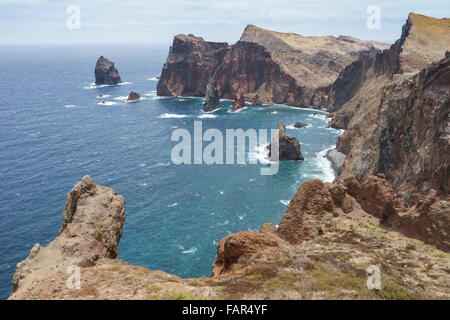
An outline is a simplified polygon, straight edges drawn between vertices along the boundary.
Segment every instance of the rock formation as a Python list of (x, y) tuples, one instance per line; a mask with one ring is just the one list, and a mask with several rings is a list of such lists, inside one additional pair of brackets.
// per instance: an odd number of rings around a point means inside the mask
[(208, 82), (206, 90), (206, 94), (205, 99), (203, 110), (206, 112), (210, 112), (216, 110), (220, 108), (220, 102), (219, 95), (217, 89), (216, 77), (213, 75)]
[[(13, 281), (15, 291), (8, 299), (415, 299), (449, 299), (450, 293), (447, 283), (449, 254), (393, 231), (408, 226), (412, 235), (421, 230), (428, 242), (439, 243), (448, 251), (448, 221), (437, 221), (435, 225), (428, 220), (436, 210), (449, 210), (429, 198), (418, 202), (414, 212), (402, 207), (389, 183), (383, 177), (371, 176), (361, 185), (353, 175), (337, 183), (324, 183), (319, 180), (310, 180), (302, 184), (290, 202), (278, 229), (271, 223), (264, 224), (259, 231), (249, 231), (228, 235), (219, 242), (211, 278), (184, 279), (162, 272), (131, 265), (115, 258), (124, 220), (124, 200), (111, 189), (95, 185), (89, 177), (85, 177), (67, 196), (62, 226), (58, 236), (45, 248), (35, 244), (27, 259), (19, 263)], [(366, 268), (374, 264), (382, 269), (382, 290), (368, 290)], [(67, 287), (73, 273), (67, 267), (80, 266), (81, 288)]]
[(294, 125), (295, 128), (303, 128), (308, 126), (308, 124), (300, 122), (296, 122)]
[(232, 111), (236, 111), (244, 108), (245, 107), (245, 103), (244, 96), (242, 94), (238, 94), (237, 98), (233, 103), (232, 107)]
[(140, 100), (140, 95), (138, 93), (131, 91), (127, 99), (127, 101), (136, 101)]
[(386, 45), (347, 37), (309, 37), (288, 33), (279, 33), (258, 28), (254, 26), (247, 26), (239, 42), (232, 46), (225, 43), (207, 42), (198, 37), (181, 35), (175, 37), (157, 87), (158, 96), (205, 96), (207, 81), (215, 72), (217, 76), (217, 85), (220, 98), (237, 100), (237, 95), (240, 91), (246, 100), (258, 106), (263, 103), (280, 103), (295, 106), (309, 106), (312, 93), (315, 88), (331, 84), (345, 67), (365, 53), (376, 52), (387, 47)]
[[(304, 159), (301, 153), (299, 140), (287, 134), (286, 132), (286, 128), (283, 122), (280, 122), (277, 127), (279, 133), (278, 146), (278, 159), (281, 161), (291, 161), (304, 160)], [(272, 151), (272, 146), (276, 142), (272, 141), (267, 148), (268, 148), (269, 152), (269, 158), (276, 157), (276, 151)]]
[[(337, 108), (331, 123), (333, 127), (347, 129), (339, 139), (337, 149), (346, 155), (346, 160), (340, 170), (341, 178), (353, 173), (361, 181), (374, 174), (382, 173), (400, 195), (405, 205), (412, 205), (415, 193), (426, 194), (434, 189), (441, 198), (447, 197), (449, 190), (449, 150), (448, 125), (450, 78), (449, 59), (445, 57), (446, 50), (450, 45), (450, 19), (437, 19), (414, 14), (410, 14), (404, 27), (401, 38), (389, 49), (380, 54), (364, 56), (362, 60), (351, 65), (340, 76), (335, 85), (338, 81), (349, 86), (336, 87), (351, 93), (345, 99), (335, 100), (333, 108)], [(357, 83), (351, 83), (355, 79), (359, 79)]]
[(112, 259), (117, 257), (119, 241), (122, 235), (123, 224), (125, 219), (124, 200), (122, 196), (118, 196), (111, 188), (95, 185), (90, 176), (85, 176), (82, 181), (76, 184), (66, 197), (66, 205), (62, 219), (62, 225), (56, 238), (45, 247), (35, 244), (28, 258), (18, 264), (12, 281), (15, 294), (21, 295), (38, 283), (41, 278), (53, 275), (56, 271), (72, 266), (93, 266), (99, 258), (105, 258)]
[(106, 57), (100, 56), (96, 63), (95, 70), (95, 85), (112, 85), (120, 83), (121, 79), (119, 75), (118, 70), (114, 67), (114, 63), (105, 58)]

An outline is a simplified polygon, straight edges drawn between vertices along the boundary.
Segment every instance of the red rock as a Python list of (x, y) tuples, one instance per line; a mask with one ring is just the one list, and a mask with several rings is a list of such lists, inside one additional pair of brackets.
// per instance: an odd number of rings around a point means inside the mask
[(135, 101), (140, 100), (140, 95), (138, 93), (131, 91), (128, 97), (127, 101)]

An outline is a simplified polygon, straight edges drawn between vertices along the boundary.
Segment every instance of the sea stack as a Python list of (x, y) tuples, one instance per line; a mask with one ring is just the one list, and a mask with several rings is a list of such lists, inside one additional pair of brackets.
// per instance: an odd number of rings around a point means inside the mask
[[(281, 121), (276, 128), (279, 130), (279, 155), (278, 159), (281, 161), (293, 161), (304, 160), (304, 159), (301, 153), (299, 140), (287, 134), (285, 124)], [(272, 157), (272, 152), (271, 148), (273, 141), (268, 145), (269, 153), (269, 157)]]
[(112, 85), (120, 83), (121, 81), (118, 71), (114, 66), (114, 63), (102, 56), (96, 61), (95, 74), (95, 85)]
[(232, 106), (232, 111), (236, 111), (244, 108), (245, 106), (245, 100), (243, 95), (239, 93), (237, 97)]
[(131, 91), (128, 97), (127, 101), (136, 101), (140, 100), (140, 95), (138, 93)]
[(300, 122), (296, 122), (294, 125), (294, 127), (300, 129), (308, 126), (308, 124)]
[(204, 111), (206, 112), (210, 112), (216, 110), (220, 108), (220, 101), (218, 92), (217, 87), (216, 76), (214, 75), (209, 79), (206, 90), (206, 94), (204, 106)]

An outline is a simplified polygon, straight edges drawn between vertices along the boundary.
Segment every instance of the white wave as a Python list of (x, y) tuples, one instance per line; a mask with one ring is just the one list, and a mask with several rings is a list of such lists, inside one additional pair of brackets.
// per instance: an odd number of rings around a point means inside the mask
[(141, 167), (145, 167), (146, 165), (146, 163), (139, 163), (138, 166)]
[(111, 96), (106, 94), (104, 95), (99, 95), (95, 98), (101, 99), (110, 97)]
[(159, 116), (159, 118), (183, 118), (187, 117), (187, 115), (179, 114), (164, 113)]
[(182, 253), (185, 254), (193, 254), (197, 252), (197, 248), (195, 247), (189, 249), (187, 250), (183, 250)]
[(330, 127), (327, 127), (324, 129), (329, 130), (339, 135), (342, 135), (343, 134), (345, 130), (343, 129), (338, 129)]
[(142, 183), (141, 186), (144, 187), (148, 186), (148, 184), (146, 183)]
[(100, 105), (109, 106), (117, 104), (115, 103), (117, 102), (109, 101), (103, 101), (96, 104)]
[(241, 220), (242, 220), (246, 217), (245, 213), (244, 215), (238, 215), (237, 217)]
[(217, 118), (217, 115), (209, 114), (202, 114), (197, 117), (202, 119), (205, 118)]
[(335, 178), (335, 173), (332, 167), (332, 165), (330, 161), (326, 158), (326, 153), (330, 150), (334, 149), (336, 147), (334, 146), (331, 147), (323, 150), (318, 153), (317, 154), (316, 159), (318, 166), (322, 169), (322, 173), (320, 177), (319, 177), (322, 181), (327, 182), (332, 182)]
[(248, 153), (248, 158), (249, 162), (256, 161), (262, 164), (270, 164), (271, 162), (268, 157), (268, 153), (269, 153), (267, 148), (268, 144), (265, 144), (267, 145), (258, 146), (253, 150)]
[(73, 108), (76, 106), (74, 105), (65, 105), (64, 108)]
[[(248, 109), (247, 107), (243, 107), (243, 108), (236, 110), (229, 109), (227, 112), (230, 113), (238, 113), (246, 109)], [(217, 108), (216, 110), (218, 110)]]
[(224, 221), (223, 223), (219, 223), (219, 225), (224, 226), (224, 225), (228, 225), (229, 224), (229, 220)]
[(95, 83), (91, 83), (89, 86), (85, 86), (84, 89), (91, 89), (102, 88), (111, 86), (113, 85), (104, 84), (106, 85), (96, 85)]
[(219, 192), (222, 196), (224, 193), (224, 191), (219, 191)]
[(157, 95), (157, 91), (155, 90), (153, 90), (149, 92), (144, 94), (144, 96), (156, 96)]
[(290, 200), (280, 200), (280, 204), (281, 203), (286, 206), (288, 206), (290, 202)]
[(313, 118), (319, 119), (325, 121), (329, 122), (330, 118), (328, 118), (326, 113), (316, 113), (308, 115), (308, 117)]
[(125, 85), (132, 84), (132, 82), (122, 82), (117, 85)]
[(162, 166), (166, 167), (171, 165), (171, 163), (169, 162), (163, 163), (165, 162), (160, 162), (156, 164), (151, 166), (150, 168), (162, 167)]
[(150, 77), (152, 78), (148, 78), (147, 80), (152, 81), (157, 81), (160, 79), (157, 77)]
[(176, 202), (167, 206), (168, 207), (174, 207), (178, 205), (178, 203)]
[(128, 99), (128, 96), (117, 96), (119, 97), (115, 97), (112, 99), (119, 101), (124, 101)]

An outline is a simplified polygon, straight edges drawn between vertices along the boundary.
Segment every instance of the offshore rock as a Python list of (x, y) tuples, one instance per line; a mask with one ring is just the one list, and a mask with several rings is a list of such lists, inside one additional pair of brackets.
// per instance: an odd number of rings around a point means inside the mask
[(114, 63), (102, 56), (100, 56), (96, 63), (95, 70), (95, 85), (112, 85), (120, 83), (121, 81), (118, 71), (114, 66)]
[[(278, 159), (281, 161), (291, 161), (304, 160), (304, 159), (301, 153), (300, 146), (300, 142), (296, 138), (291, 136), (286, 133), (286, 128), (283, 122), (278, 124), (277, 128), (279, 131), (279, 137), (278, 146), (279, 144)], [(269, 158), (275, 156), (276, 158), (276, 151), (272, 152), (271, 148), (274, 143), (273, 141), (268, 145), (269, 154)]]
[(217, 89), (217, 84), (215, 75), (213, 75), (210, 79), (207, 86), (206, 91), (206, 95), (203, 110), (206, 112), (210, 112), (216, 110), (220, 108), (220, 101)]

